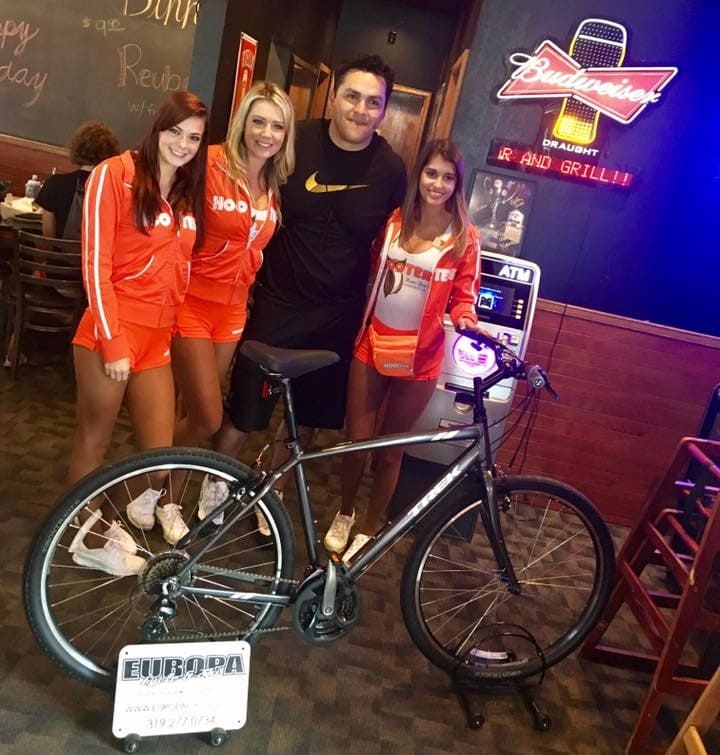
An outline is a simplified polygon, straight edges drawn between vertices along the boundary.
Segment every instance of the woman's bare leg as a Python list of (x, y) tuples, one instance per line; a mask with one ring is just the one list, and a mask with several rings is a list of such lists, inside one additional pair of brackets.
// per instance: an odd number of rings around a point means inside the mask
[(215, 344), (208, 339), (178, 337), (173, 340), (173, 370), (182, 398), (185, 415), (176, 425), (174, 439), (175, 445), (196, 445), (211, 438), (221, 427), (223, 418), (222, 383), (226, 375), (236, 347), (236, 342)]
[[(429, 401), (436, 386), (435, 381), (410, 381), (391, 378), (386, 411), (382, 428), (382, 435), (406, 432), (410, 430)], [(386, 512), (398, 481), (404, 447), (397, 447), (381, 449), (375, 452), (377, 462), (365, 519), (360, 532), (367, 535), (375, 535), (383, 525)]]
[[(381, 375), (373, 368), (354, 358), (350, 367), (346, 416), (346, 440), (356, 440), (373, 437), (377, 416), (390, 384), (390, 378)], [(340, 514), (351, 516), (354, 509), (354, 502), (367, 459), (368, 453), (354, 453), (343, 456), (341, 484), (342, 500)]]
[[(85, 475), (98, 468), (102, 464), (111, 441), (112, 435), (127, 387), (127, 383), (113, 381), (105, 375), (102, 356), (98, 353), (79, 346), (73, 346), (73, 352), (76, 380), (76, 425), (73, 437), (70, 464), (66, 480), (71, 486)], [(103, 547), (105, 540), (94, 533), (101, 530), (101, 525), (99, 520), (85, 538), (87, 547)], [(81, 514), (81, 521), (86, 520), (92, 510), (92, 506)]]
[(102, 464), (111, 441), (112, 435), (127, 387), (127, 383), (114, 381), (105, 376), (101, 354), (79, 346), (74, 346), (73, 351), (76, 379), (77, 402), (76, 407), (76, 426), (73, 438), (70, 465), (67, 478), (69, 484), (73, 484), (86, 474), (94, 470)]

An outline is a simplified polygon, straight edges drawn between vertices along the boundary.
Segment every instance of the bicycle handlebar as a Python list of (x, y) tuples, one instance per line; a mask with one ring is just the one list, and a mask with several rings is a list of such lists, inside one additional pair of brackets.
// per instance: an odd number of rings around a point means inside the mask
[(457, 333), (471, 340), (473, 348), (479, 350), (483, 346), (490, 348), (495, 354), (497, 364), (504, 373), (503, 377), (508, 376), (520, 380), (527, 380), (535, 390), (546, 389), (554, 399), (559, 400), (559, 396), (550, 383), (549, 376), (543, 367), (539, 365), (526, 366), (522, 359), (506, 345), (485, 333), (462, 328), (456, 328)]

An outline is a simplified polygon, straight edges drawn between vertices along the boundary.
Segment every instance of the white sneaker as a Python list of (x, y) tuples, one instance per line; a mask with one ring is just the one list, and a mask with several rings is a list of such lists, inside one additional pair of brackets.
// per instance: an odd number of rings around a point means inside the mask
[(143, 530), (149, 530), (153, 528), (155, 521), (155, 510), (157, 502), (165, 493), (164, 488), (158, 491), (148, 488), (142, 494), (131, 501), (127, 506), (126, 511), (129, 521), (136, 527)]
[(115, 543), (126, 552), (132, 555), (137, 552), (137, 543), (130, 533), (126, 531), (117, 520), (114, 520), (104, 534), (107, 539)]
[(146, 563), (144, 559), (125, 550), (126, 540), (121, 541), (117, 534), (118, 530), (132, 541), (131, 536), (122, 530), (116, 522), (112, 523), (106, 534), (113, 532), (116, 537), (108, 538), (102, 548), (91, 549), (86, 547), (83, 541), (85, 537), (100, 516), (99, 511), (93, 511), (91, 516), (78, 530), (69, 548), (73, 562), (81, 566), (99, 570), (114, 576), (129, 576), (139, 573), (144, 567)]
[[(201, 487), (200, 496), (198, 500), (198, 518), (203, 521), (222, 503), (227, 499), (229, 492), (228, 486), (225, 482), (221, 481), (210, 480), (209, 476), (205, 474)], [(211, 520), (214, 525), (222, 525), (224, 518), (224, 512), (221, 513)]]
[(350, 565), (352, 559), (369, 541), (373, 539), (372, 537), (361, 533), (359, 533), (354, 538), (351, 545), (345, 552), (342, 557), (342, 561), (346, 566)]
[(155, 515), (162, 526), (164, 538), (170, 545), (174, 545), (189, 532), (181, 513), (181, 505), (170, 503), (163, 506), (156, 506)]
[(331, 552), (340, 553), (346, 548), (348, 542), (351, 529), (355, 521), (355, 512), (350, 516), (342, 514), (338, 511), (325, 536), (324, 540), (324, 544), (327, 550)]
[(268, 521), (262, 512), (258, 508), (257, 507), (255, 511), (257, 520), (258, 530), (260, 534), (266, 537), (271, 537), (271, 532)]

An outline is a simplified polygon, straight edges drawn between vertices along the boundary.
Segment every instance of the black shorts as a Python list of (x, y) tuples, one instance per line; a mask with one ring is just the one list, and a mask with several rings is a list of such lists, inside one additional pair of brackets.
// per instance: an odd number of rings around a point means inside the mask
[[(312, 306), (301, 309), (280, 304), (265, 297), (256, 289), (254, 302), (242, 340), (256, 340), (269, 345), (286, 348), (328, 349), (339, 354), (340, 362), (294, 379), (291, 383), (298, 424), (309, 427), (335, 429), (341, 429), (344, 425), (348, 375), (354, 342), (361, 322), (362, 310), (360, 304), (341, 307)], [(226, 409), (233, 424), (238, 430), (249, 432), (266, 429), (279, 396), (264, 396), (265, 375), (256, 363), (248, 359), (238, 352), (231, 377), (230, 389), (226, 402)]]

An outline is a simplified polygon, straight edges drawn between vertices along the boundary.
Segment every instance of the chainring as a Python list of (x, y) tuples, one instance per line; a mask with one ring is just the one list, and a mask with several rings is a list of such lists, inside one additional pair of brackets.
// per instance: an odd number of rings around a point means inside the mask
[(342, 574), (338, 575), (337, 591), (334, 605), (335, 613), (330, 617), (322, 616), (321, 609), (325, 580), (325, 574), (317, 574), (298, 595), (294, 605), (293, 616), (294, 627), (301, 637), (310, 644), (323, 645), (340, 639), (355, 623), (360, 615), (361, 605), (360, 595), (353, 580)]

